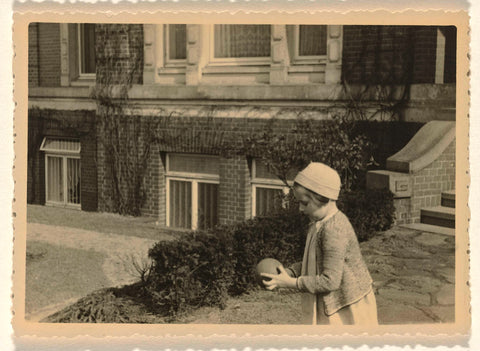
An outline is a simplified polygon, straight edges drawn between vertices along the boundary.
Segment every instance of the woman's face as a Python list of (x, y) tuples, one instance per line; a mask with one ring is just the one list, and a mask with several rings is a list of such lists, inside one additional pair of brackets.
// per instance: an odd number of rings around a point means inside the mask
[(312, 197), (308, 190), (301, 186), (294, 186), (294, 194), (295, 198), (299, 201), (299, 208), (300, 212), (305, 213), (310, 219), (315, 220), (320, 220), (324, 218), (328, 213), (328, 204), (331, 202), (321, 202), (317, 200)]

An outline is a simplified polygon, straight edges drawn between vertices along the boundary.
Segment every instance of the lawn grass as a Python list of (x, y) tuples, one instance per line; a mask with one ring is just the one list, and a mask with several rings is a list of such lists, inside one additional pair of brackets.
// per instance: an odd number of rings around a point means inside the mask
[(27, 315), (44, 307), (82, 296), (112, 284), (102, 272), (102, 266), (105, 256), (97, 252), (66, 248), (37, 241), (28, 241), (26, 255), (26, 278), (25, 311)]
[(181, 232), (172, 230), (158, 225), (155, 218), (145, 217), (122, 216), (117, 214), (107, 213), (88, 212), (72, 209), (35, 205), (27, 205), (27, 222), (46, 224), (56, 226), (69, 227), (98, 232), (103, 233), (131, 236), (156, 240), (169, 240), (179, 236)]
[(302, 319), (301, 310), (301, 294), (287, 289), (280, 289), (274, 292), (263, 289), (255, 289), (237, 297), (230, 297), (227, 302), (227, 306), (223, 311), (217, 307), (202, 307), (194, 311), (189, 316), (179, 316), (174, 323), (215, 324), (300, 324)]

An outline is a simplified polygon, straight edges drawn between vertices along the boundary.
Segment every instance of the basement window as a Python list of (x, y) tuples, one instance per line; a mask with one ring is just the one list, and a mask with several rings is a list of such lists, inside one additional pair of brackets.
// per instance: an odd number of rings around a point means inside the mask
[(81, 146), (79, 140), (45, 137), (42, 142), (40, 150), (45, 152), (45, 182), (46, 204), (50, 205), (66, 207), (80, 208), (81, 202), (80, 190), (81, 178), (81, 169), (80, 156)]
[(167, 154), (167, 170), (166, 177), (167, 189), (166, 193), (167, 211), (167, 226), (176, 228), (197, 229), (205, 229), (214, 227), (218, 222), (219, 174), (219, 161), (218, 157), (206, 155), (176, 154)]

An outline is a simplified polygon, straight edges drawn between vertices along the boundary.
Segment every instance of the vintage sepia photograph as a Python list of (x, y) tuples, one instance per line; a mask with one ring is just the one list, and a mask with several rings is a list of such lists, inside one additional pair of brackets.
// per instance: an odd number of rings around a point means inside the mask
[(458, 75), (459, 31), (456, 25), (367, 24), (293, 23), (129, 23), (29, 21), (28, 26), (28, 108), (26, 112), (25, 182), (24, 293), (22, 317), (26, 323), (54, 325), (74, 323), (244, 325), (349, 325), (374, 328), (381, 326), (469, 325), (469, 317), (463, 301), (468, 301), (466, 250), (469, 235), (463, 223), (467, 221), (466, 202), (458, 204), (459, 191), (465, 199), (468, 184), (457, 176), (466, 167), (456, 139), (469, 137), (458, 128), (468, 116), (458, 114), (457, 82), (467, 78)]

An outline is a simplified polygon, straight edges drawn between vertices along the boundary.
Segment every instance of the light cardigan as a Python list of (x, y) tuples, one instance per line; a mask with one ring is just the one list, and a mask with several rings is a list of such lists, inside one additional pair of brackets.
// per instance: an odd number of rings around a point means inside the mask
[(332, 315), (340, 309), (359, 300), (372, 290), (372, 279), (361, 254), (357, 238), (348, 219), (340, 210), (330, 218), (322, 222), (315, 234), (317, 238), (316, 253), (317, 275), (302, 276), (302, 262), (296, 263), (289, 268), (291, 275), (298, 278), (297, 284), (300, 291), (320, 295), (323, 300), (325, 315)]

